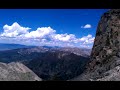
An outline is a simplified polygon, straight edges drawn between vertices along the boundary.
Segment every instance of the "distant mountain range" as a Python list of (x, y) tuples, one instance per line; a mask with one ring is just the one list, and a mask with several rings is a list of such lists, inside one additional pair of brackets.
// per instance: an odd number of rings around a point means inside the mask
[[(42, 46), (28, 46), (16, 44), (15, 45), (13, 44), (1, 44), (2, 47), (2, 45), (6, 45), (5, 47), (9, 46), (7, 47), (9, 48), (8, 50), (4, 48), (4, 50), (1, 50), (0, 53), (0, 61), (3, 62), (8, 63), (14, 61), (23, 61), (27, 60), (28, 61), (38, 57), (40, 57), (40, 56), (43, 52), (44, 54), (48, 52), (59, 52), (61, 51), (67, 53), (67, 52), (69, 53), (73, 53), (79, 56), (87, 57), (91, 56), (90, 55), (91, 50), (89, 49), (71, 48), (73, 47), (58, 47)], [(8, 47), (10, 46), (11, 48)], [(15, 49), (16, 48), (18, 49)]]
[(16, 44), (10, 44), (4, 43), (0, 43), (0, 51), (10, 50), (14, 49), (27, 48), (41, 47), (50, 49), (53, 48), (57, 48), (55, 49), (60, 48), (62, 47), (57, 46), (32, 46), (28, 45)]
[[(89, 49), (84, 49), (68, 47), (46, 46), (31, 46), (33, 47), (21, 45), (15, 44), (16, 45), (9, 44), (5, 44), (8, 48), (0, 51), (0, 62), (9, 63), (14, 62), (18, 62), (22, 63), (29, 68), (36, 74), (41, 78), (44, 80), (67, 80), (79, 75), (83, 72), (84, 69), (86, 64), (89, 62), (89, 58), (91, 50)], [(12, 48), (9, 48), (10, 46)], [(18, 49), (15, 49), (16, 48)], [(10, 50), (11, 49), (13, 50)]]
[(10, 50), (14, 49), (23, 48), (27, 48), (36, 47), (34, 46), (29, 46), (18, 44), (10, 44), (0, 43), (0, 51)]

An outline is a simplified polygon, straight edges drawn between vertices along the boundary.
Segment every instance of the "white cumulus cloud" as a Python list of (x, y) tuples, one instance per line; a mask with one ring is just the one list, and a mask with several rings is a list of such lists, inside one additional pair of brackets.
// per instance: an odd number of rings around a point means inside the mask
[(39, 28), (37, 30), (33, 31), (30, 32), (25, 34), (25, 37), (30, 38), (45, 38), (43, 37), (47, 36), (51, 34), (55, 34), (53, 33), (57, 32), (50, 27), (43, 27)]
[(91, 28), (93, 27), (89, 24), (87, 24), (83, 26), (80, 27), (86, 29), (87, 28)]
[[(65, 33), (61, 34), (57, 33), (56, 30), (55, 30), (50, 27), (40, 27), (35, 30), (30, 31), (28, 31), (32, 28), (26, 27), (21, 26), (16, 22), (11, 25), (12, 26), (7, 25), (7, 24), (3, 26), (3, 31), (0, 35), (0, 43), (14, 43), (18, 44), (31, 45), (38, 45), (42, 46), (42, 45), (59, 46), (69, 46), (86, 47), (91, 47), (92, 43), (93, 44), (94, 40), (95, 36), (94, 38), (91, 34), (89, 34), (86, 36), (80, 37), (82, 38), (78, 38), (73, 34), (69, 34)], [(87, 25), (86, 27), (88, 27)]]
[(94, 42), (94, 38), (96, 38), (91, 36), (93, 35), (88, 34), (88, 35), (83, 37), (78, 40), (83, 42), (83, 44), (90, 44)]
[(28, 33), (28, 32), (30, 28), (26, 27), (23, 27), (21, 26), (16, 22), (14, 23), (10, 26), (6, 24), (6, 25), (3, 26), (4, 32), (0, 35), (2, 36), (9, 37), (13, 37), (20, 36), (20, 35)]
[(51, 37), (55, 40), (57, 40), (65, 42), (69, 42), (77, 38), (74, 37), (76, 36), (72, 34), (56, 34)]

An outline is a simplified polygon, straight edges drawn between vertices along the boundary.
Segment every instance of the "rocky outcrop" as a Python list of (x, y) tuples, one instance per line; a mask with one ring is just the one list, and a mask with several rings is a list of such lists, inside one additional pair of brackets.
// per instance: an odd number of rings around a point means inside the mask
[(94, 80), (101, 81), (108, 81), (112, 80), (113, 81), (120, 80), (120, 48), (120, 9), (112, 9), (105, 13), (104, 14), (101, 18), (100, 22), (99, 22), (96, 34), (95, 40), (91, 54), (91, 60), (89, 64), (88, 64), (86, 68), (87, 68), (85, 72), (81, 75), (73, 80), (94, 81)]
[(22, 63), (16, 62), (17, 63), (13, 62), (8, 64), (2, 63), (0, 63), (0, 81), (40, 81), (43, 79), (41, 79), (32, 71), (24, 65)]

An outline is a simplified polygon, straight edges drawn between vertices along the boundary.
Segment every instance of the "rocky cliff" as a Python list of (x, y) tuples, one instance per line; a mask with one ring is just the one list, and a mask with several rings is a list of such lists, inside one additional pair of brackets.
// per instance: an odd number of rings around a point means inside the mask
[(32, 71), (31, 70), (21, 63), (16, 62), (16, 63), (13, 62), (8, 64), (2, 63), (0, 63), (0, 81), (41, 81), (41, 79)]
[(105, 13), (104, 13), (99, 22), (97, 29), (95, 40), (94, 44), (92, 49), (90, 62), (87, 66), (86, 68), (87, 68), (83, 74), (72, 80), (89, 81), (95, 81), (93, 80), (102, 81), (113, 81), (120, 80), (120, 9), (112, 9)]

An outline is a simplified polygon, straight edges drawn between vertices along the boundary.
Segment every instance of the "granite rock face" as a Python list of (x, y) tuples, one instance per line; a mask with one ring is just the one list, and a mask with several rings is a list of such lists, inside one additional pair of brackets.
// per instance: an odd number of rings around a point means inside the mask
[(120, 48), (120, 9), (112, 9), (105, 13), (104, 13), (100, 20), (98, 25), (95, 39), (94, 44), (92, 49), (90, 62), (86, 67), (86, 68), (85, 72), (73, 80), (88, 81), (112, 81), (120, 80)]
[(0, 81), (40, 81), (43, 79), (40, 78), (32, 71), (24, 65), (22, 63), (16, 62), (17, 63), (13, 62), (8, 64), (2, 63), (0, 63)]

